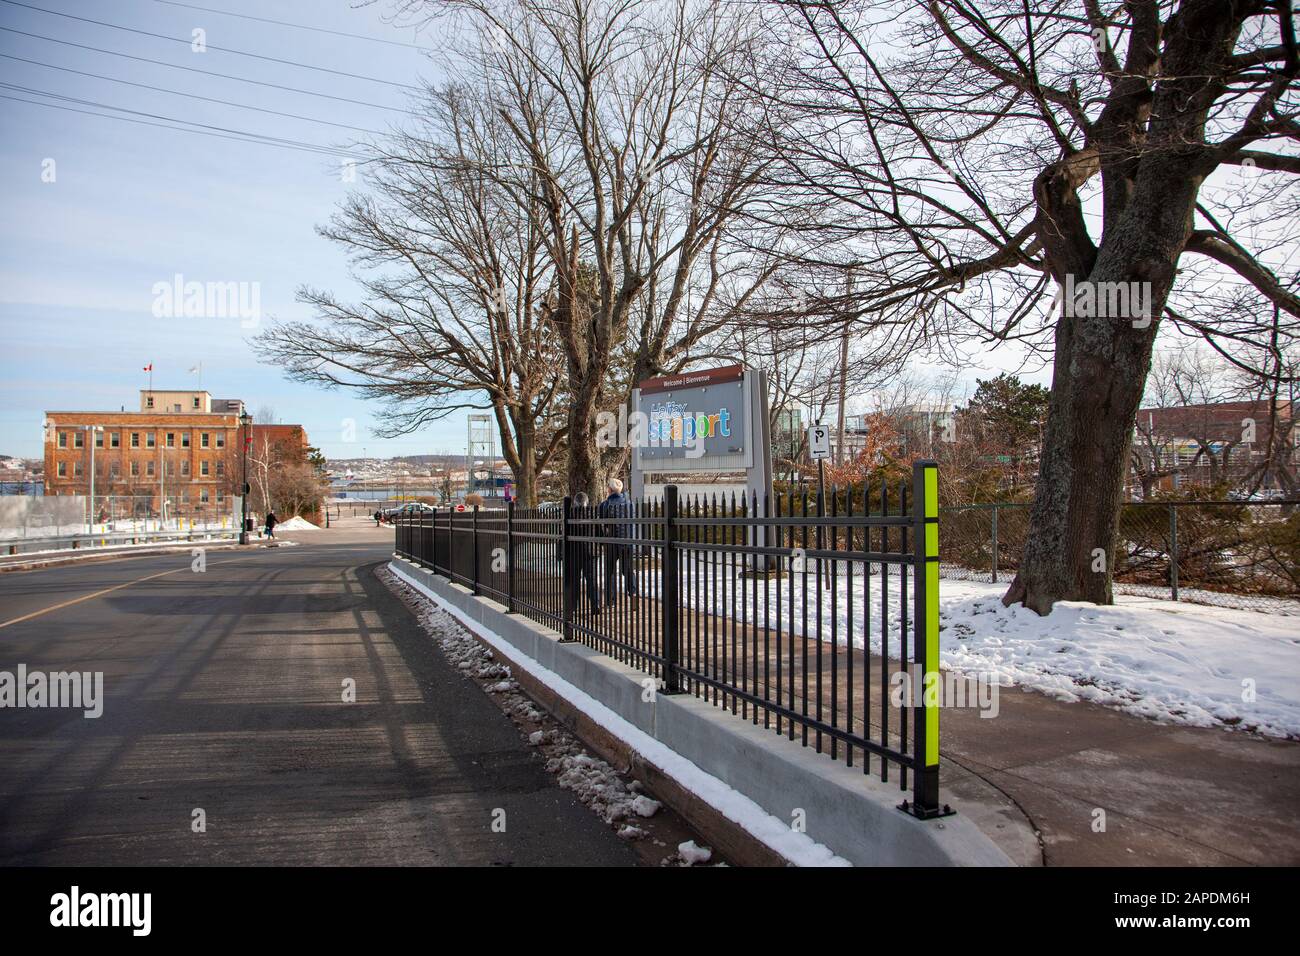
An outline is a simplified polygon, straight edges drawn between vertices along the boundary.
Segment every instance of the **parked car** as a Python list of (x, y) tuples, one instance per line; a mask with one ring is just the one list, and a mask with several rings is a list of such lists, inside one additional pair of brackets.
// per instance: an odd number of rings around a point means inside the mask
[(433, 507), (421, 502), (411, 502), (398, 507), (387, 509), (382, 512), (384, 518), (390, 521), (407, 517), (414, 517), (435, 511)]

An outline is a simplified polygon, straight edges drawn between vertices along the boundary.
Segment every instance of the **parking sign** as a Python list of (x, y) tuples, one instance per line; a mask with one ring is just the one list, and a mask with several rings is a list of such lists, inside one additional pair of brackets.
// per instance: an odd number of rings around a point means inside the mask
[(818, 460), (829, 459), (831, 456), (829, 427), (824, 425), (811, 425), (808, 431), (809, 450), (810, 458), (814, 461)]

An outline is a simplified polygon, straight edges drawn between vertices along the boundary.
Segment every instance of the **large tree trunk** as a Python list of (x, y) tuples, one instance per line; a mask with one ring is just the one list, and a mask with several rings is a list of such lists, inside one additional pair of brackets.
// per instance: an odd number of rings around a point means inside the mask
[[(1148, 283), (1149, 323), (1142, 329), (1143, 317), (1132, 315), (1061, 315), (1056, 328), (1053, 385), (1036, 493), (1020, 569), (1003, 599), (1005, 605), (1017, 602), (1045, 615), (1058, 599), (1113, 604), (1112, 580), (1117, 526), (1136, 415), (1150, 367), (1155, 335), (1181, 251), (1190, 234), (1198, 180), (1170, 167), (1157, 176), (1142, 176), (1115, 231), (1098, 251), (1086, 280), (1095, 292), (1104, 282)], [(1177, 166), (1176, 156), (1147, 158), (1153, 166)]]
[(568, 434), (568, 494), (573, 495), (584, 491), (596, 501), (602, 476), (601, 455), (596, 443), (595, 421), (600, 384), (590, 375), (586, 381), (575, 381), (571, 366), (570, 379), (573, 388), (567, 414)]

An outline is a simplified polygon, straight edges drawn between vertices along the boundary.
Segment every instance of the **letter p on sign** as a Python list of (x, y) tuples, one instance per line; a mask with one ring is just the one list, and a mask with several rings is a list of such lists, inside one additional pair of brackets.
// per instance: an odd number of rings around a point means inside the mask
[(815, 461), (830, 458), (830, 431), (828, 426), (820, 425), (813, 425), (808, 429), (809, 449), (810, 458)]

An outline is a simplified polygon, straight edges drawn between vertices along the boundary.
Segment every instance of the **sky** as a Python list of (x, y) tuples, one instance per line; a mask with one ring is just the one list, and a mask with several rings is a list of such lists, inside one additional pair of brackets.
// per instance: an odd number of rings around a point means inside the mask
[[(357, 292), (342, 251), (314, 233), (351, 189), (365, 189), (363, 166), (348, 183), (342, 158), (302, 147), (345, 148), (361, 129), (382, 132), (401, 120), (418, 79), (439, 80), (438, 34), (385, 22), (389, 1), (329, 0), (22, 0), (0, 1), (0, 332), (0, 454), (40, 457), (44, 411), (136, 408), (151, 363), (155, 389), (207, 388), (216, 398), (242, 398), (251, 410), (271, 407), (280, 421), (303, 424), (312, 442), (333, 458), (464, 452), (465, 412), (400, 438), (380, 439), (373, 432), (377, 407), (352, 393), (291, 382), (276, 367), (261, 363), (248, 341), (266, 321), (312, 317), (294, 298), (297, 287), (310, 284), (349, 299)], [(258, 291), (258, 318), (157, 315), (155, 286), (174, 283), (238, 283), (246, 296)], [(1017, 357), (999, 354), (966, 376), (1015, 365)], [(289, 141), (295, 148), (247, 139), (246, 133)], [(1047, 371), (1023, 377), (1046, 382)], [(206, 49), (194, 50), (197, 29)]]
[[(357, 131), (194, 99), (186, 93), (373, 130), (385, 131), (408, 105), (406, 85), (439, 77), (436, 64), (419, 46), (436, 49), (436, 38), (383, 22), (386, 5), (357, 6), (355, 0), (281, 0), (197, 0), (188, 5), (150, 0), (32, 0), (24, 5), (5, 0), (0, 5), (0, 100), (0, 389), (0, 454), (40, 457), (45, 410), (138, 408), (138, 390), (149, 385), (143, 368), (152, 362), (154, 388), (199, 388), (196, 366), (202, 364), (202, 386), (219, 398), (242, 398), (253, 411), (269, 405), (281, 421), (304, 424), (312, 442), (334, 457), (421, 454), (464, 447), (464, 414), (403, 438), (381, 440), (372, 433), (376, 407), (349, 393), (289, 382), (278, 369), (260, 363), (247, 341), (266, 320), (310, 318), (294, 293), (304, 283), (350, 296), (355, 290), (343, 252), (313, 232), (352, 188), (364, 188), (364, 171), (346, 183), (341, 157), (122, 121), (127, 118), (172, 126), (157, 116), (309, 144), (344, 147)], [(186, 281), (257, 284), (261, 318), (155, 316), (155, 283), (173, 283), (179, 273)], [(292, 92), (126, 58), (121, 54), (310, 91)], [(382, 83), (216, 50), (216, 46), (386, 80)], [(160, 35), (156, 37), (39, 12), (32, 6)], [(252, 20), (250, 15), (350, 34), (343, 36)], [(193, 50), (194, 29), (203, 29), (207, 50)], [(366, 102), (362, 105), (324, 98), (321, 93)], [(108, 76), (176, 94), (101, 79)], [(129, 115), (87, 103), (138, 111)], [(241, 13), (234, 17), (195, 8)]]

